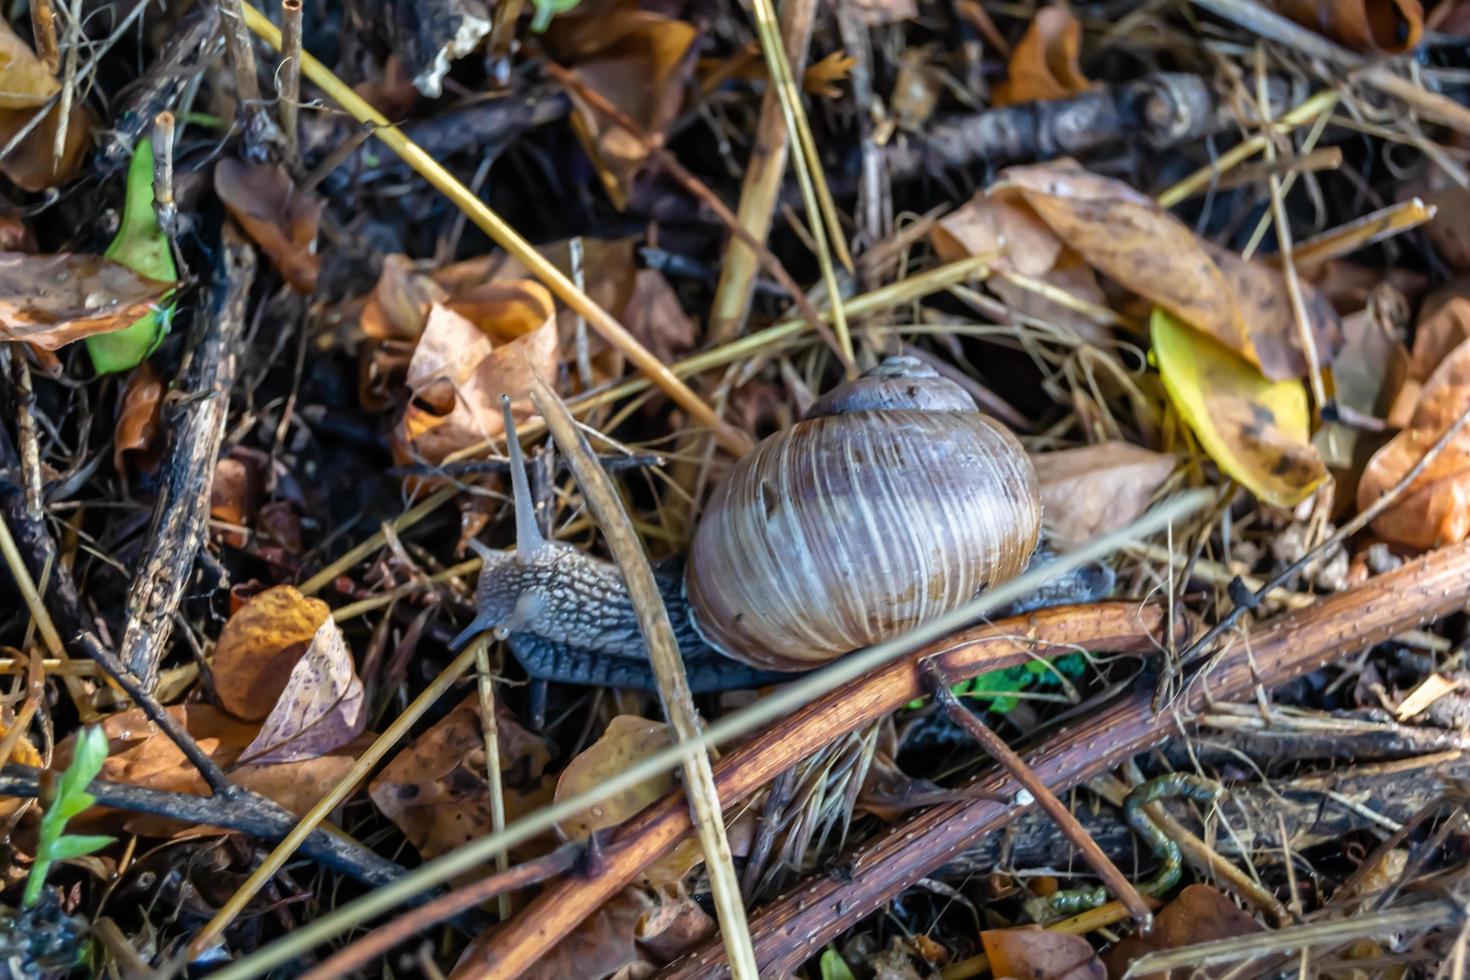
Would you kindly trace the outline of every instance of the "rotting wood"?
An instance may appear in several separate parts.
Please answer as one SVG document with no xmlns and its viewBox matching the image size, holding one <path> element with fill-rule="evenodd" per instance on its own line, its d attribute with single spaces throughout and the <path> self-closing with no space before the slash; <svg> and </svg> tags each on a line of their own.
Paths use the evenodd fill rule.
<svg viewBox="0 0 1470 980">
<path fill-rule="evenodd" d="M 209 311 L 197 317 L 191 352 L 179 391 L 179 417 L 172 432 L 148 535 L 148 545 L 127 597 L 127 618 L 118 658 L 151 690 L 155 684 L 172 629 L 173 620 L 206 533 L 214 471 L 225 428 L 245 324 L 245 302 L 254 279 L 256 253 L 226 226 Z"/>
<path fill-rule="evenodd" d="M 966 630 L 899 659 L 816 700 L 729 751 L 714 767 L 716 787 L 725 808 L 740 803 L 801 759 L 834 740 L 884 716 L 926 692 L 917 664 L 931 657 L 953 678 L 964 678 L 1084 647 L 1099 652 L 1142 652 L 1157 648 L 1167 616 L 1161 606 L 1128 602 L 1111 602 L 1078 607 L 1056 607 Z M 516 977 L 573 930 L 578 924 L 690 832 L 693 826 L 682 790 L 649 807 L 605 841 L 597 875 L 562 881 L 550 887 L 504 927 L 480 965 L 495 976 Z M 1187 626 L 1180 621 L 1180 635 L 1187 635 Z"/>
<path fill-rule="evenodd" d="M 1387 639 L 1398 632 L 1458 610 L 1470 596 L 1470 541 L 1428 554 L 1400 568 L 1254 629 L 1247 642 L 1237 643 L 1190 674 L 1179 698 L 1158 714 L 1152 708 L 1153 692 L 1144 686 L 1102 708 L 1084 724 L 1062 732 L 1029 758 L 1030 767 L 1060 793 L 1178 734 L 1187 721 L 1213 702 L 1246 696 L 1258 686 L 1270 688 Z M 778 976 L 795 969 L 831 939 L 943 864 L 948 856 L 1008 824 L 1023 808 L 1009 803 L 1019 787 L 1009 775 L 993 771 L 968 786 L 978 798 L 931 808 L 858 848 L 850 860 L 851 876 L 810 880 L 752 918 L 751 927 L 763 975 Z M 666 979 L 725 976 L 717 944 L 686 957 L 660 975 Z"/>
</svg>

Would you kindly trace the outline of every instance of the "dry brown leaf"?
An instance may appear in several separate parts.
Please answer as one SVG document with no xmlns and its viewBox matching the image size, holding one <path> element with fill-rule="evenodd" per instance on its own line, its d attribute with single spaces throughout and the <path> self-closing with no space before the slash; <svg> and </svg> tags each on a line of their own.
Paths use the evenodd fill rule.
<svg viewBox="0 0 1470 980">
<path fill-rule="evenodd" d="M 1407 378 L 1409 353 L 1393 333 L 1384 313 L 1374 305 L 1343 319 L 1344 344 L 1332 366 L 1334 397 L 1340 406 L 1365 416 L 1386 417 Z M 1345 504 L 1355 500 L 1357 483 L 1369 450 L 1378 448 L 1387 437 L 1335 421 L 1327 421 L 1314 435 L 1313 439 L 1328 466 L 1334 469 L 1335 499 Z M 1414 409 L 1410 403 L 1398 427 L 1406 425 Z"/>
<path fill-rule="evenodd" d="M 0 254 L 0 340 L 23 340 L 51 351 L 88 336 L 119 330 L 132 324 L 175 285 L 144 278 L 125 266 L 99 256 L 75 254 L 33 255 L 8 252 Z"/>
<path fill-rule="evenodd" d="M 299 293 L 310 295 L 315 289 L 320 266 L 316 243 L 322 208 L 321 202 L 312 194 L 299 192 L 284 167 L 270 164 L 250 164 L 230 158 L 221 159 L 214 172 L 214 190 L 231 215 L 268 256 L 289 285 Z"/>
<path fill-rule="evenodd" d="M 628 715 L 619 715 L 612 719 L 599 739 L 572 760 L 558 778 L 555 797 L 559 801 L 595 787 L 614 775 L 624 772 L 637 762 L 669 746 L 671 737 L 666 724 Z M 596 830 L 619 825 L 676 788 L 673 773 L 663 773 L 607 798 L 590 808 L 562 821 L 560 826 L 570 839 L 585 840 Z M 671 884 L 679 881 L 704 859 L 698 841 L 691 839 L 682 842 L 669 854 L 644 870 L 643 880 L 651 884 Z"/>
<path fill-rule="evenodd" d="M 60 157 L 55 156 L 56 135 L 62 118 L 59 100 L 44 108 L 61 91 L 61 85 L 28 45 L 6 23 L 0 23 L 0 144 L 7 144 L 32 122 L 38 111 L 45 111 L 45 116 L 0 163 L 0 171 L 23 190 L 35 192 L 60 184 L 71 177 L 79 168 L 90 145 L 90 133 L 94 120 L 85 105 L 73 104 L 67 117 L 67 131 Z"/>
<path fill-rule="evenodd" d="M 887 822 L 893 822 L 914 809 L 931 806 L 964 798 L 963 791 L 944 787 L 926 779 L 913 777 L 902 771 L 890 751 L 880 748 L 874 755 L 857 798 L 857 808 L 874 815 Z"/>
<path fill-rule="evenodd" d="M 242 722 L 209 705 L 194 703 L 166 708 L 214 761 L 226 769 L 236 783 L 268 797 L 297 815 L 304 815 L 349 769 L 358 755 L 372 742 L 368 733 L 331 754 L 298 763 L 234 766 L 256 732 L 256 725 Z M 148 719 L 141 709 L 134 708 L 106 717 L 101 724 L 109 740 L 109 756 L 98 778 L 162 791 L 206 795 L 210 792 L 202 777 L 172 741 Z M 166 818 L 134 815 L 97 807 L 76 818 L 74 830 L 114 828 L 120 824 L 128 831 L 148 836 L 167 836 L 180 831 L 201 829 Z M 57 745 L 56 765 L 63 767 L 70 761 L 75 735 Z"/>
<path fill-rule="evenodd" d="M 546 47 L 555 59 L 571 68 L 580 80 L 653 135 L 660 134 L 679 112 L 696 63 L 698 30 L 694 25 L 621 0 L 606 0 L 600 3 L 583 2 L 574 13 L 555 18 L 545 35 Z M 617 183 L 608 190 L 625 197 L 647 156 L 643 146 L 631 133 L 612 124 L 572 93 L 575 127 L 593 161 L 605 167 Z"/>
<path fill-rule="evenodd" d="M 1429 549 L 1457 543 L 1470 535 L 1470 427 L 1463 429 L 1427 468 L 1371 526 L 1374 532 L 1387 541 L 1414 548 Z M 1376 453 L 1369 462 L 1360 480 L 1357 498 L 1359 510 L 1367 508 L 1406 474 L 1470 404 L 1470 340 L 1453 349 L 1424 385 L 1409 425 Z"/>
<path fill-rule="evenodd" d="M 210 516 L 212 520 L 240 527 L 247 527 L 253 520 L 260 497 L 264 489 L 264 476 L 256 460 L 250 458 L 240 446 L 217 461 L 210 489 Z M 220 529 L 221 539 L 233 547 L 243 547 L 249 539 L 244 532 L 231 529 Z"/>
<path fill-rule="evenodd" d="M 294 667 L 306 652 L 320 628 L 330 617 L 329 607 L 319 599 L 305 596 L 291 585 L 277 585 L 251 598 L 227 622 L 216 645 L 212 666 L 217 694 L 222 706 L 236 716 L 251 721 L 261 721 L 270 714 L 286 687 Z"/>
<path fill-rule="evenodd" d="M 260 731 L 242 755 L 243 761 L 255 764 L 295 762 L 323 755 L 355 738 L 366 727 L 365 693 L 346 640 L 336 622 L 329 616 L 318 628 L 306 651 L 293 667 L 285 686 Z"/>
<path fill-rule="evenodd" d="M 1123 526 L 1143 512 L 1157 490 L 1179 462 L 1174 455 L 1151 451 L 1122 441 L 1111 441 L 1097 445 L 1037 454 L 1031 456 L 1039 479 L 1044 522 L 1059 546 L 1067 547 Z"/>
<path fill-rule="evenodd" d="M 1276 381 L 1305 377 L 1309 367 L 1286 281 L 1281 271 L 1259 260 L 1244 261 L 1239 255 L 1204 241 L 1204 248 L 1214 260 L 1228 284 L 1239 320 L 1246 326 L 1254 361 L 1266 377 Z M 1324 367 L 1333 363 L 1343 344 L 1341 320 L 1329 301 L 1312 285 L 1302 280 L 1300 285 L 1306 317 L 1312 332 L 1318 364 Z"/>
<path fill-rule="evenodd" d="M 648 962 L 635 939 L 638 924 L 655 905 L 653 898 L 639 888 L 628 888 L 612 897 L 556 943 L 532 966 L 517 975 L 525 980 L 604 980 L 631 965 Z M 450 975 L 451 980 L 488 975 L 481 961 L 492 945 L 501 926 L 491 927 L 475 939 L 461 956 Z"/>
<path fill-rule="evenodd" d="M 380 811 L 398 827 L 426 861 L 492 831 L 485 750 L 478 695 L 472 692 L 441 720 L 396 755 L 369 787 L 369 795 Z M 521 727 L 508 712 L 497 707 L 498 744 L 508 822 L 551 802 L 555 780 L 543 774 L 551 756 L 544 740 Z M 545 835 L 512 851 L 513 859 L 535 855 L 551 842 Z"/>
<path fill-rule="evenodd" d="M 640 269 L 637 273 L 632 297 L 628 303 L 623 321 L 625 327 L 664 363 L 671 363 L 694 348 L 697 338 L 696 326 L 684 310 L 677 295 L 661 272 L 651 269 Z"/>
<path fill-rule="evenodd" d="M 697 902 L 687 899 L 665 902 L 645 912 L 640 918 L 635 930 L 635 937 L 640 945 L 660 963 L 669 963 L 701 944 L 715 933 L 716 923 Z"/>
<path fill-rule="evenodd" d="M 1007 81 L 995 87 L 992 102 L 997 107 L 1035 101 L 1051 100 L 1077 95 L 1090 89 L 1093 85 L 1082 72 L 1079 61 L 1082 35 L 1080 23 L 1067 7 L 1053 4 L 1038 11 L 1009 59 Z"/>
<path fill-rule="evenodd" d="M 1065 159 L 1043 164 L 1006 168 L 990 192 L 1006 199 L 1017 195 L 1033 208 L 1042 221 L 1091 266 L 1256 363 L 1257 359 L 1248 331 L 1236 312 L 1229 283 L 1195 233 L 1151 200 L 1123 183 L 1085 171 L 1074 161 Z"/>
<path fill-rule="evenodd" d="M 1261 926 L 1218 891 L 1205 885 L 1191 884 L 1184 889 L 1157 914 L 1153 931 L 1146 934 L 1132 934 L 1113 947 L 1103 958 L 1110 976 L 1121 977 L 1131 962 L 1147 952 L 1173 949 L 1209 941 L 1245 936 L 1262 930 Z M 1138 976 L 1136 980 L 1175 980 L 1222 976 L 1229 972 L 1233 963 L 1211 968 L 1191 967 Z"/>
<path fill-rule="evenodd" d="M 1030 926 L 1003 930 L 986 930 L 981 933 L 982 944 L 994 976 L 1030 980 L 1106 980 L 1107 973 L 1086 938 Z"/>
<path fill-rule="evenodd" d="M 1003 273 L 1014 272 L 1046 283 L 1086 303 L 1106 309 L 1106 299 L 1093 272 L 1024 202 L 980 194 L 938 221 L 931 232 L 931 242 L 942 260 L 952 261 L 969 256 L 992 256 L 991 269 L 1000 274 L 987 279 L 987 287 L 1019 313 L 1066 328 L 1095 344 L 1108 338 L 1108 324 L 1007 279 Z"/>
<path fill-rule="evenodd" d="M 151 469 L 156 463 L 159 455 L 155 443 L 160 432 L 162 400 L 165 392 L 164 384 L 148 361 L 142 361 L 130 375 L 122 397 L 115 426 L 113 456 L 114 467 L 123 481 L 127 479 L 127 458 L 130 453 L 140 461 L 138 465 L 142 469 Z"/>
<path fill-rule="evenodd" d="M 396 339 L 416 340 L 423 331 L 429 310 L 433 303 L 448 299 L 447 291 L 431 277 L 417 272 L 411 259 L 402 254 L 391 254 L 385 258 L 379 278 L 363 307 L 360 317 L 361 328 L 368 337 L 378 340 Z"/>
<path fill-rule="evenodd" d="M 1275 5 L 1280 12 L 1302 24 L 1319 31 L 1333 40 L 1353 50 L 1364 53 L 1397 54 L 1410 50 L 1417 46 L 1422 35 L 1424 23 L 1423 11 L 1419 0 L 1276 0 Z"/>
<path fill-rule="evenodd" d="M 530 415 L 528 396 L 532 371 L 554 380 L 560 355 L 552 299 L 541 285 L 528 281 L 490 283 L 476 291 L 476 314 L 482 324 L 491 320 L 513 334 L 534 322 L 536 326 L 495 347 L 483 327 L 445 305 L 434 304 L 408 369 L 407 382 L 413 397 L 398 427 L 399 453 L 405 458 L 439 462 L 450 453 L 498 437 L 504 428 L 500 397 L 509 394 L 518 419 Z"/>
<path fill-rule="evenodd" d="M 894 120 L 907 131 L 918 131 L 934 112 L 945 84 L 945 73 L 931 62 L 935 54 L 934 45 L 922 45 L 906 47 L 899 58 L 898 69 L 889 102 Z"/>
<path fill-rule="evenodd" d="M 60 83 L 36 55 L 30 45 L 20 38 L 7 21 L 0 20 L 0 109 L 31 109 L 40 107 L 61 90 Z"/>
<path fill-rule="evenodd" d="M 829 53 L 819 61 L 808 67 L 803 77 L 803 89 L 814 96 L 836 99 L 841 97 L 842 93 L 839 85 L 847 80 L 851 71 L 856 64 L 856 59 L 840 49 Z"/>
<path fill-rule="evenodd" d="M 1459 280 L 1429 295 L 1424 301 L 1414 333 L 1413 345 L 1408 364 L 1408 377 L 1421 383 L 1426 381 L 1450 353 L 1470 337 L 1470 281 Z"/>
</svg>

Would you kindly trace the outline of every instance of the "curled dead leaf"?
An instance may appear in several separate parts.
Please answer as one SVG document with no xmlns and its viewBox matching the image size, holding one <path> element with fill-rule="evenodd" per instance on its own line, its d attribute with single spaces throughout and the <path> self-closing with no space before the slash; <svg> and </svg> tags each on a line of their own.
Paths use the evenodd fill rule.
<svg viewBox="0 0 1470 980">
<path fill-rule="evenodd" d="M 671 736 L 666 724 L 628 715 L 620 715 L 613 718 L 599 739 L 572 760 L 558 778 L 555 797 L 559 801 L 590 789 L 669 745 Z M 616 794 L 562 822 L 560 826 L 570 839 L 585 840 L 596 830 L 619 825 L 673 790 L 677 785 L 672 773 L 663 773 Z M 652 884 L 672 884 L 681 880 L 703 860 L 703 853 L 697 841 L 690 839 L 682 842 L 669 854 L 645 869 L 642 880 Z"/>
<path fill-rule="evenodd" d="M 434 279 L 415 270 L 412 260 L 402 254 L 391 254 L 385 258 L 379 278 L 363 307 L 360 318 L 361 328 L 368 337 L 378 340 L 398 339 L 415 341 L 423 331 L 428 312 L 433 303 L 444 301 L 449 294 Z"/>
<path fill-rule="evenodd" d="M 1470 535 L 1470 427 L 1464 428 L 1370 527 L 1384 540 L 1414 548 L 1429 549 L 1457 543 Z M 1399 482 L 1470 405 L 1470 340 L 1453 349 L 1425 383 L 1409 425 L 1371 457 L 1359 483 L 1357 501 L 1360 510 L 1372 505 L 1382 494 Z"/>
<path fill-rule="evenodd" d="M 1281 13 L 1353 50 L 1364 53 L 1397 54 L 1413 49 L 1420 41 L 1424 25 L 1423 11 L 1419 0 L 1276 0 L 1276 7 Z"/>
<path fill-rule="evenodd" d="M 113 454 L 114 466 L 120 477 L 127 479 L 127 458 L 131 455 L 140 461 L 140 468 L 148 469 L 155 465 L 158 457 L 155 444 L 161 428 L 161 410 L 165 387 L 161 379 L 148 361 L 143 361 L 130 375 L 122 397 L 115 426 Z"/>
<path fill-rule="evenodd" d="M 319 599 L 305 596 L 291 585 L 277 585 L 252 597 L 227 621 L 216 645 L 212 666 L 217 694 L 221 705 L 232 714 L 250 721 L 261 721 L 269 715 L 286 688 L 294 667 L 306 652 L 320 628 L 330 617 L 329 607 Z"/>
<path fill-rule="evenodd" d="M 529 416 L 528 394 L 533 372 L 554 380 L 560 355 L 552 297 L 538 284 L 528 281 L 488 284 L 477 291 L 476 313 L 482 323 L 492 320 L 512 335 L 532 323 L 538 324 L 497 347 L 480 325 L 445 305 L 434 304 L 407 371 L 407 382 L 413 397 L 398 427 L 399 452 L 406 458 L 438 463 L 452 452 L 496 438 L 504 432 L 500 396 L 509 395 L 518 418 Z"/>
<path fill-rule="evenodd" d="M 1007 81 L 995 87 L 992 102 L 997 107 L 1035 101 L 1053 100 L 1079 94 L 1094 87 L 1082 72 L 1079 61 L 1082 35 L 1080 23 L 1066 6 L 1052 5 L 1043 8 L 1036 13 L 1009 60 Z"/>
<path fill-rule="evenodd" d="M 597 3 L 583 2 L 574 13 L 556 18 L 544 36 L 548 51 L 583 82 L 652 135 L 660 134 L 679 112 L 696 63 L 699 31 L 694 25 L 622 0 L 607 0 Z M 593 161 L 598 164 L 614 200 L 625 200 L 633 179 L 648 157 L 640 140 L 587 105 L 573 91 L 574 127 Z"/>
<path fill-rule="evenodd" d="M 266 164 L 250 164 L 226 157 L 218 163 L 214 172 L 214 190 L 231 215 L 268 256 L 286 281 L 298 292 L 308 295 L 314 291 L 320 266 L 315 244 L 323 205 L 313 194 L 299 192 L 283 166 Z"/>
<path fill-rule="evenodd" d="M 1038 280 L 1092 306 L 1106 308 L 1106 300 L 1094 273 L 1023 201 L 981 193 L 937 222 L 929 237 L 941 259 L 952 261 L 969 256 L 989 256 L 993 273 L 985 285 L 1018 313 L 1069 329 L 1089 342 L 1102 343 L 1108 338 L 1108 324 L 1073 307 L 1059 303 L 1006 277 L 1011 272 Z"/>
<path fill-rule="evenodd" d="M 1110 441 L 1101 444 L 1032 455 L 1032 461 L 1038 474 L 1044 522 L 1056 543 L 1064 548 L 1124 526 L 1144 511 L 1156 491 L 1179 463 L 1175 455 L 1155 452 L 1121 441 Z"/>
<path fill-rule="evenodd" d="M 67 253 L 44 255 L 0 252 L 0 340 L 23 340 L 51 351 L 85 337 L 123 329 L 148 312 L 175 285 L 144 278 L 127 267 L 100 256 Z"/>
<path fill-rule="evenodd" d="M 285 686 L 257 735 L 241 756 L 241 761 L 256 764 L 295 762 L 323 755 L 354 739 L 366 727 L 365 693 L 346 640 L 336 622 L 329 616 L 319 626 L 308 647 L 292 669 Z"/>
<path fill-rule="evenodd" d="M 369 796 L 381 812 L 398 827 L 426 861 L 492 831 L 485 750 L 478 695 L 472 692 L 442 719 L 398 753 L 369 786 Z M 555 781 L 543 773 L 551 757 L 544 740 L 521 727 L 508 712 L 497 707 L 498 746 L 508 822 L 551 802 Z M 535 855 L 551 842 L 545 835 L 511 852 L 514 859 Z"/>
<path fill-rule="evenodd" d="M 55 154 L 56 137 L 63 120 L 60 101 L 61 84 L 25 41 L 20 38 L 7 22 L 0 22 L 0 145 L 7 145 L 24 130 L 30 128 L 17 147 L 0 160 L 0 171 L 23 190 L 35 192 L 63 183 L 79 170 L 90 144 L 90 135 L 94 119 L 84 104 L 73 104 L 65 119 L 67 130 L 59 157 Z M 41 121 L 32 125 L 38 113 L 43 114 Z"/>
</svg>

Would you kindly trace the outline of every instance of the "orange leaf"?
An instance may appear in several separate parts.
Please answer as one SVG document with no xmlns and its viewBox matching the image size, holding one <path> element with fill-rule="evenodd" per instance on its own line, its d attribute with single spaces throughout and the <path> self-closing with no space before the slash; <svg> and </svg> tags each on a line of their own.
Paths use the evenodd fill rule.
<svg viewBox="0 0 1470 980">
<path fill-rule="evenodd" d="M 1033 980 L 1105 980 L 1107 974 L 1085 938 L 1034 927 L 982 931 L 981 940 L 994 976 Z"/>
<path fill-rule="evenodd" d="M 161 297 L 176 286 L 142 277 L 127 267 L 100 256 L 65 253 L 50 255 L 35 255 L 9 252 L 0 253 L 0 340 L 24 340 L 51 351 L 85 337 L 123 329 L 148 312 Z"/>
<path fill-rule="evenodd" d="M 1420 549 L 1443 547 L 1470 537 L 1470 427 L 1461 430 L 1451 442 L 1371 526 L 1385 540 Z M 1470 340 L 1456 346 L 1425 383 L 1409 425 L 1371 457 L 1359 484 L 1357 501 L 1360 510 L 1368 507 L 1405 475 L 1470 405 Z"/>
<path fill-rule="evenodd" d="M 67 131 L 59 159 L 55 154 L 56 135 L 61 122 L 60 102 L 44 107 L 61 89 L 61 85 L 24 40 L 17 35 L 7 22 L 0 22 L 0 144 L 7 144 L 24 129 L 31 128 L 17 147 L 0 162 L 0 171 L 23 190 L 35 192 L 60 184 L 71 177 L 80 166 L 89 147 L 93 118 L 85 105 L 73 104 L 67 118 Z M 32 127 L 35 117 L 42 110 L 45 117 Z"/>
<path fill-rule="evenodd" d="M 320 628 L 330 617 L 329 607 L 319 599 L 307 597 L 290 585 L 278 585 L 250 598 L 227 622 L 216 645 L 213 666 L 216 689 L 221 705 L 237 717 L 253 721 L 265 719 L 271 712 L 286 687 L 296 664 L 306 652 Z"/>
<path fill-rule="evenodd" d="M 307 296 L 314 291 L 320 264 L 315 247 L 322 206 L 315 196 L 297 191 L 288 173 L 280 165 L 250 164 L 230 158 L 221 159 L 214 172 L 214 189 L 230 213 L 267 255 L 293 289 Z"/>
<path fill-rule="evenodd" d="M 1423 29 L 1423 11 L 1419 0 L 1277 0 L 1277 10 L 1299 23 L 1317 30 L 1333 40 L 1353 50 L 1365 53 L 1396 54 L 1411 50 L 1418 45 Z"/>
<path fill-rule="evenodd" d="M 157 454 L 153 449 L 161 427 L 161 404 L 165 389 L 164 384 L 148 361 L 143 361 L 130 375 L 123 396 L 115 427 L 113 461 L 119 476 L 126 480 L 127 475 L 125 457 L 131 452 L 143 459 L 145 467 L 156 463 Z"/>
<path fill-rule="evenodd" d="M 528 395 L 532 371 L 554 380 L 560 355 L 552 298 L 538 283 L 518 281 L 490 283 L 477 289 L 473 308 L 479 324 L 442 304 L 434 304 L 408 369 L 407 382 L 414 397 L 400 422 L 397 435 L 403 454 L 438 463 L 452 452 L 501 436 L 504 426 L 500 397 L 509 394 L 518 418 L 529 417 Z M 493 324 L 516 339 L 494 347 L 482 324 Z"/>
<path fill-rule="evenodd" d="M 1020 103 L 1058 99 L 1080 94 L 1094 87 L 1081 70 L 1079 59 L 1081 44 L 1081 25 L 1066 6 L 1052 5 L 1038 11 L 1011 56 L 1008 67 L 1008 80 L 995 88 L 992 103 L 998 107 Z"/>
<path fill-rule="evenodd" d="M 648 134 L 660 134 L 679 114 L 696 63 L 699 32 L 695 25 L 621 1 L 597 3 L 585 2 L 574 13 L 556 18 L 544 36 L 547 49 L 557 60 L 571 68 L 581 81 L 633 120 Z M 607 117 L 585 105 L 573 94 L 578 132 L 593 159 L 607 167 L 617 184 L 611 190 L 625 194 L 648 156 L 635 136 L 607 121 Z"/>
</svg>

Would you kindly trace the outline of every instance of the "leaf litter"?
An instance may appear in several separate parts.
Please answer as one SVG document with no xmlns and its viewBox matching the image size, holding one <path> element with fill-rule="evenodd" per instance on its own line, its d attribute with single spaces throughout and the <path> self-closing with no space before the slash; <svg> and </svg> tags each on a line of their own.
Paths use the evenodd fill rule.
<svg viewBox="0 0 1470 980">
<path fill-rule="evenodd" d="M 911 353 L 1014 424 L 1037 473 L 1046 547 L 1061 551 L 1120 528 L 1185 488 L 1209 487 L 1215 506 L 1089 571 L 1097 589 L 1139 614 L 1161 607 L 1181 633 L 1118 656 L 1091 649 L 1092 634 L 954 687 L 964 707 L 1007 741 L 1047 750 L 1080 727 L 1091 754 L 1110 752 L 1105 697 L 1142 690 L 1172 708 L 1185 652 L 1211 623 L 1259 622 L 1357 588 L 1364 617 L 1399 609 L 1390 641 L 1342 640 L 1325 665 L 1246 704 L 1214 703 L 1180 736 L 1118 770 L 1143 789 L 1208 775 L 1225 793 L 1152 804 L 1157 833 L 1182 850 L 1183 874 L 1144 933 L 1115 902 L 1079 912 L 1073 883 L 1097 889 L 1071 829 L 1013 807 L 1003 833 L 939 854 L 909 830 L 940 808 L 979 808 L 991 760 L 931 697 L 908 694 L 855 732 L 843 716 L 777 722 L 835 732 L 817 749 L 751 761 L 734 745 L 721 778 L 762 784 L 724 814 L 732 861 L 710 860 L 690 838 L 639 851 L 683 782 L 662 772 L 511 847 L 510 867 L 576 852 L 578 864 L 475 907 L 447 930 L 399 904 L 382 925 L 414 923 L 413 939 L 356 968 L 474 974 L 513 954 L 529 976 L 688 976 L 723 940 L 715 909 L 736 893 L 767 962 L 794 976 L 1102 978 L 1224 939 L 1336 973 L 1447 961 L 1454 944 L 1433 897 L 1464 891 L 1459 762 L 1438 753 L 1464 729 L 1463 623 L 1427 618 L 1377 582 L 1419 558 L 1449 562 L 1470 532 L 1470 429 L 1431 450 L 1470 409 L 1463 54 L 1465 4 L 1377 0 L 1239 8 L 957 5 L 952 13 L 901 0 L 784 7 L 771 36 L 737 6 L 590 0 L 491 9 L 475 1 L 391 2 L 379 24 L 306 6 L 305 47 L 345 81 L 337 88 L 314 66 L 301 86 L 264 46 L 223 42 L 212 8 L 72 11 L 46 2 L 0 27 L 0 342 L 0 514 L 6 528 L 0 610 L 1 742 L 10 869 L 0 882 L 0 953 L 32 975 L 152 969 L 187 947 L 197 969 L 252 959 L 390 878 L 603 785 L 670 744 L 659 701 L 639 691 L 538 682 L 492 633 L 483 679 L 439 678 L 473 609 L 476 565 L 539 532 L 582 552 L 606 553 L 578 484 L 546 449 L 531 395 L 539 378 L 568 400 L 645 547 L 669 580 L 732 456 L 712 417 L 755 439 L 793 424 L 843 370 L 792 310 L 786 275 L 823 311 L 840 290 L 857 364 Z M 1053 786 L 1096 844 L 1142 888 L 1167 860 L 1105 777 Z M 340 853 L 297 852 L 258 896 L 250 876 L 275 838 L 225 805 L 218 778 L 303 816 L 328 797 Z M 503 395 L 531 457 L 532 516 L 511 512 Z M 56 791 L 91 724 L 106 743 L 95 799 Z M 367 133 L 353 91 L 426 149 L 412 167 Z M 1011 625 L 1018 644 L 1059 621 L 1109 615 L 1095 595 Z M 829 888 L 822 919 L 794 943 L 780 932 L 802 894 Z M 745 276 L 720 200 L 769 252 Z M 707 720 L 733 715 L 769 690 L 700 695 Z M 872 848 L 891 855 L 881 889 L 851 872 Z M 149 694 L 108 680 L 104 654 L 116 650 Z M 1414 941 L 1389 949 L 1375 916 L 1404 916 Z M 644 380 L 638 347 L 692 387 Z M 481 886 L 503 867 L 488 859 L 448 884 Z M 587 91 L 633 119 L 652 144 L 608 119 Z M 141 807 L 139 790 L 173 795 L 174 808 Z M 763 55 L 780 34 L 792 76 Z M 180 820 L 186 803 L 219 819 Z M 374 733 L 409 722 L 391 746 Z"/>
</svg>

